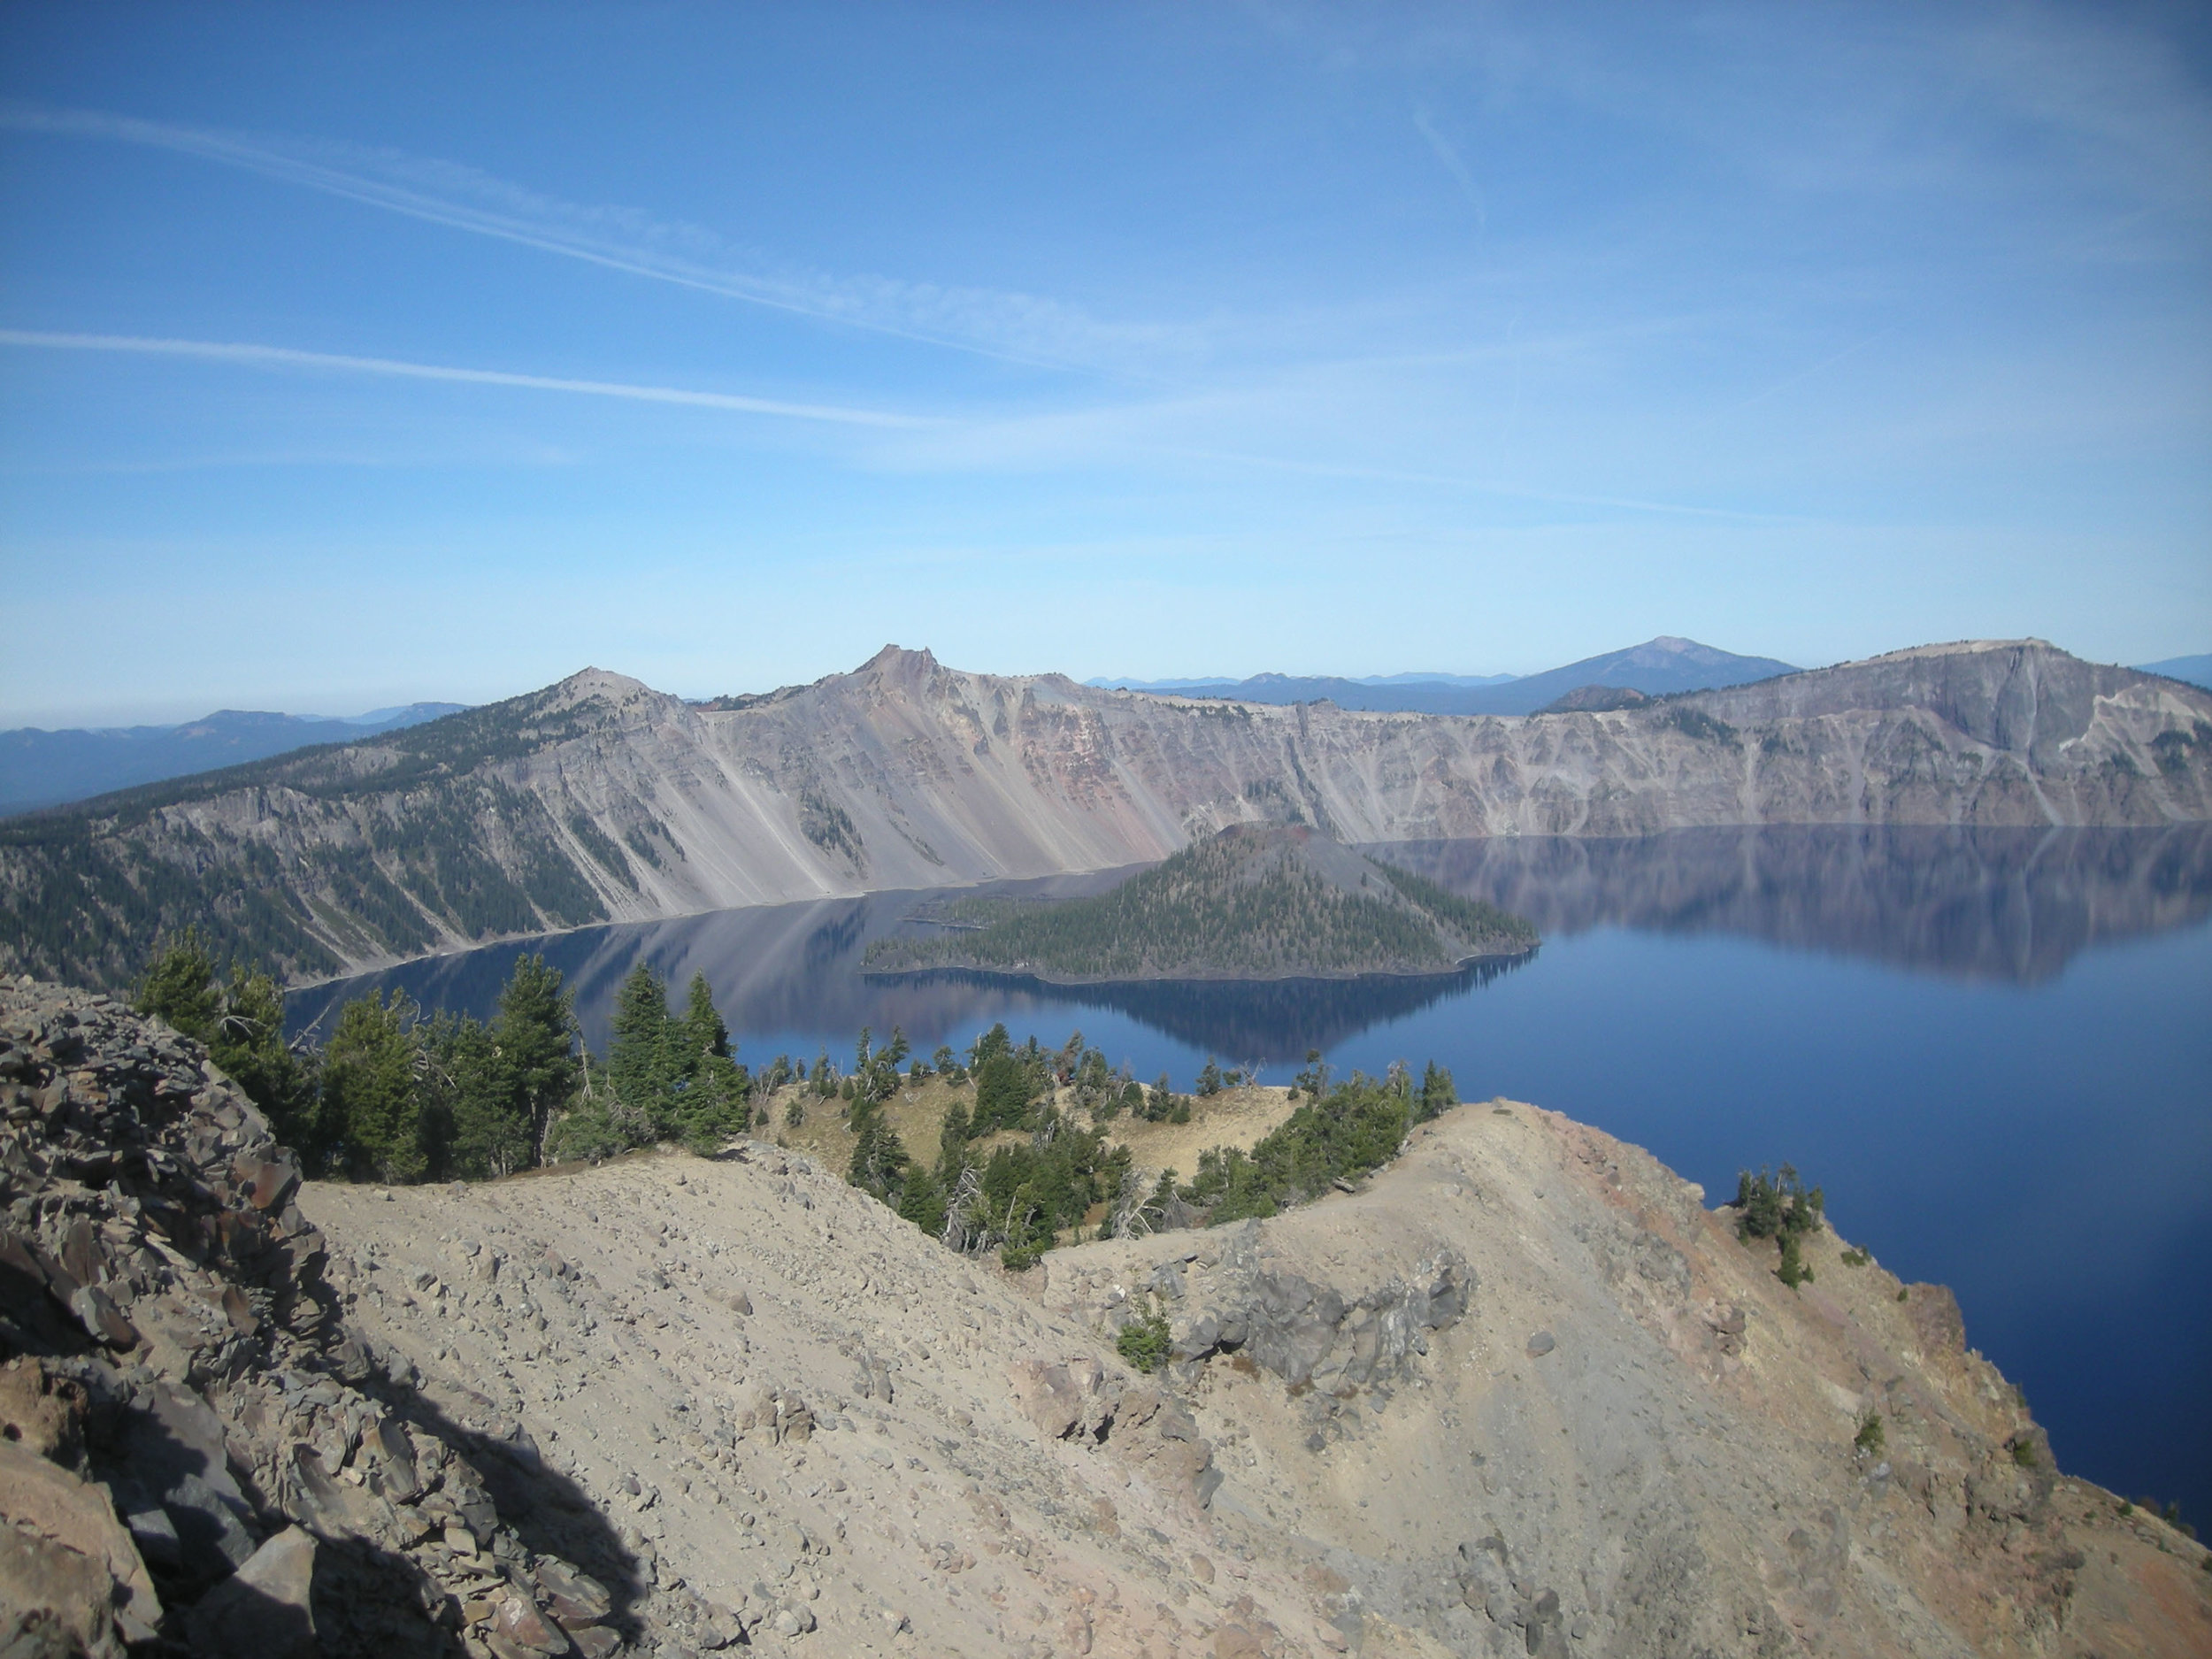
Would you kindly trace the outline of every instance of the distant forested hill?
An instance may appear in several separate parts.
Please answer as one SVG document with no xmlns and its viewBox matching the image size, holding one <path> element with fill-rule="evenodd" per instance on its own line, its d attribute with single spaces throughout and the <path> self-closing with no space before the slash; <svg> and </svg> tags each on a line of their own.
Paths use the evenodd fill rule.
<svg viewBox="0 0 2212 1659">
<path fill-rule="evenodd" d="M 310 746 L 355 741 L 459 712 L 464 704 L 419 703 L 348 718 L 321 718 L 277 713 L 225 710 L 182 725 L 48 731 L 32 727 L 0 732 L 0 815 L 76 801 L 119 790 L 262 759 Z"/>
<path fill-rule="evenodd" d="M 2204 687 L 2212 688 L 2212 653 L 2171 658 L 2140 665 L 2141 672 L 2154 673 L 2185 681 Z"/>
<path fill-rule="evenodd" d="M 1592 686 L 1629 688 L 1651 695 L 1735 686 L 1798 672 L 1791 664 L 1771 658 L 1740 656 L 1684 639 L 1663 635 L 1645 643 L 1520 678 L 1394 676 L 1363 680 L 1267 673 L 1238 681 L 1210 679 L 1185 681 L 1118 682 L 1146 692 L 1279 705 L 1328 700 L 1347 710 L 1458 715 L 1525 715 L 1538 711 L 1564 694 Z"/>
<path fill-rule="evenodd" d="M 1057 981 L 1169 979 L 1326 977 L 1445 972 L 1474 956 L 1520 954 L 1538 943 L 1533 926 L 1485 902 L 1455 897 L 1421 878 L 1371 859 L 1301 828 L 1240 825 L 1188 848 L 1105 895 L 1043 905 L 975 899 L 953 907 L 952 922 L 980 924 L 942 937 L 885 939 L 871 948 L 866 964 L 875 972 L 958 966 L 1028 974 Z"/>
</svg>

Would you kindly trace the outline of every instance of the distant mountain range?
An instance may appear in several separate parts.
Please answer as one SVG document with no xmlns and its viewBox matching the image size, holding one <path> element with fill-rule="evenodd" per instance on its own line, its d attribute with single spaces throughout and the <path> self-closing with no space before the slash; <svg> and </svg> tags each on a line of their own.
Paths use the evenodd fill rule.
<svg viewBox="0 0 2212 1659">
<path fill-rule="evenodd" d="M 178 725 L 50 731 L 31 727 L 0 732 L 0 815 L 65 803 L 121 789 L 257 760 L 311 745 L 356 741 L 455 713 L 467 705 L 426 702 L 349 717 L 329 718 L 256 711 L 219 710 L 200 720 Z"/>
<path fill-rule="evenodd" d="M 2139 665 L 2140 671 L 2166 676 L 2212 689 L 2212 653 L 2176 657 Z"/>
<path fill-rule="evenodd" d="M 619 675 L 589 669 L 544 690 L 409 728 L 0 821 L 0 969 L 108 987 L 131 983 L 156 939 L 191 924 L 216 948 L 305 980 L 503 937 L 798 899 L 1102 869 L 1156 861 L 1234 822 L 1308 826 L 1345 844 L 1525 835 L 1607 838 L 1735 825 L 2149 826 L 2212 821 L 2212 692 L 2129 669 L 2086 664 L 2040 641 L 1947 644 L 1612 710 L 1480 720 L 1090 689 L 1054 674 L 1008 678 L 950 670 L 926 653 L 888 648 L 853 672 L 757 695 L 691 704 Z M 1608 666 L 1595 658 L 1558 676 L 1586 680 Z"/>
<path fill-rule="evenodd" d="M 1173 681 L 1094 680 L 1090 685 L 1164 695 L 1284 705 L 1327 701 L 1347 710 L 1459 715 L 1524 715 L 1537 712 L 1567 694 L 1592 686 L 1635 690 L 1649 695 L 1725 687 L 1799 672 L 1793 665 L 1775 659 L 1736 655 L 1682 638 L 1663 635 L 1641 644 L 1524 677 L 1406 674 L 1358 679 L 1266 673 L 1239 681 L 1209 677 Z"/>
<path fill-rule="evenodd" d="M 1459 687 L 1479 687 L 1506 684 L 1521 677 L 1513 674 L 1467 675 L 1423 672 L 1342 678 L 1326 677 L 1327 683 L 1356 685 L 1360 687 L 1446 686 Z M 1198 687 L 1230 687 L 1283 678 L 1271 675 L 1246 680 L 1219 676 L 1150 680 L 1100 676 L 1083 682 L 1094 687 L 1156 692 L 1184 692 Z"/>
</svg>

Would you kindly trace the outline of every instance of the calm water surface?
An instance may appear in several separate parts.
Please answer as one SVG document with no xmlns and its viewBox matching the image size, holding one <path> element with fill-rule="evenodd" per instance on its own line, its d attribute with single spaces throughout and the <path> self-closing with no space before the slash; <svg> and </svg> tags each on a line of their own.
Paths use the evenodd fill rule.
<svg viewBox="0 0 2212 1659">
<path fill-rule="evenodd" d="M 872 981 L 857 971 L 867 941 L 903 927 L 920 895 L 883 895 L 575 932 L 541 944 L 575 987 L 588 1039 L 603 1052 L 614 986 L 641 958 L 680 984 L 703 971 L 749 1060 L 849 1055 L 857 1028 L 902 1026 L 918 1050 L 964 1046 L 995 1020 L 1056 1044 L 1073 1028 L 1147 1080 L 1166 1070 L 1184 1087 L 1210 1053 L 1284 1082 L 1313 1045 L 1341 1069 L 1435 1059 L 1452 1068 L 1464 1098 L 1506 1094 L 1560 1110 L 1645 1147 L 1722 1200 L 1742 1166 L 1792 1161 L 1826 1189 L 1832 1222 L 1899 1275 L 1955 1287 L 1973 1342 L 2024 1388 L 2064 1467 L 2128 1494 L 2177 1498 L 2201 1527 L 2212 1512 L 2212 827 L 2160 832 L 1693 831 L 1634 841 L 1513 841 L 1403 845 L 1387 854 L 1455 888 L 1529 914 L 1546 936 L 1532 959 L 1437 981 L 1061 990 L 959 976 Z M 510 944 L 295 994 L 291 1015 L 302 1027 L 368 985 L 399 986 L 429 1006 L 488 1014 L 516 953 Z M 1004 886 L 1055 895 L 1111 885 L 1103 875 Z"/>
</svg>

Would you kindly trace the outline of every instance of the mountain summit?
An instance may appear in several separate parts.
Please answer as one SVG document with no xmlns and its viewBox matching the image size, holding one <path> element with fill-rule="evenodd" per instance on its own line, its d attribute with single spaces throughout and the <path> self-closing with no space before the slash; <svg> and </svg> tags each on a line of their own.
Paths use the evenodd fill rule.
<svg viewBox="0 0 2212 1659">
<path fill-rule="evenodd" d="M 1101 690 L 1055 674 L 1006 678 L 956 671 L 923 651 L 887 649 L 856 672 L 766 695 L 695 705 L 606 672 L 402 731 L 144 788 L 0 828 L 0 968 L 111 986 L 131 982 L 148 941 L 191 924 L 217 949 L 311 979 L 504 936 L 870 891 L 945 886 L 1154 862 L 1235 823 L 1302 825 L 1348 845 L 1504 835 L 1629 836 L 1691 826 L 1759 824 L 2142 825 L 2212 819 L 2212 695 L 2172 680 L 2085 663 L 2039 641 L 1933 647 L 1612 710 L 1475 720 Z"/>
</svg>

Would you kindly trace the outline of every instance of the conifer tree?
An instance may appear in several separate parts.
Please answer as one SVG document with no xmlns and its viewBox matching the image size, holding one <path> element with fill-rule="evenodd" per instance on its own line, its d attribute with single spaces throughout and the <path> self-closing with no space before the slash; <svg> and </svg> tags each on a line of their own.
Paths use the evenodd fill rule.
<svg viewBox="0 0 2212 1659">
<path fill-rule="evenodd" d="M 639 962 L 618 987 L 612 1019 L 608 1064 L 609 1079 L 623 1120 L 634 1126 L 633 1139 L 649 1140 L 663 1133 L 672 1113 L 678 1040 L 668 1009 L 664 982 L 646 963 Z"/>
<path fill-rule="evenodd" d="M 268 973 L 234 964 L 226 981 L 219 979 L 212 958 L 196 929 L 185 929 L 151 964 L 135 1002 L 140 1012 L 161 1018 L 180 1033 L 204 1045 L 212 1062 L 235 1082 L 267 1117 L 273 1133 L 315 1167 L 321 1156 L 317 1083 L 311 1062 L 293 1052 L 285 1041 L 283 994 Z"/>
<path fill-rule="evenodd" d="M 1432 1060 L 1427 1063 L 1421 1082 L 1415 1121 L 1425 1122 L 1459 1103 L 1452 1073 Z"/>
<path fill-rule="evenodd" d="M 511 1112 L 519 1118 L 527 1149 L 518 1167 L 541 1161 L 553 1120 L 577 1093 L 581 1075 L 577 1052 L 578 1028 L 571 996 L 559 971 L 548 965 L 541 954 L 518 956 L 501 996 L 490 1034 L 503 1076 L 504 1097 Z M 513 1137 L 503 1134 L 500 1144 L 507 1146 Z"/>
<path fill-rule="evenodd" d="M 403 992 L 395 992 L 388 1002 L 373 991 L 344 1006 L 325 1056 L 322 1081 L 323 1118 L 338 1142 L 343 1166 L 357 1178 L 401 1182 L 419 1179 L 431 1163 L 418 1091 L 418 1064 L 423 1052 L 415 1029 L 417 1008 Z"/>
</svg>

